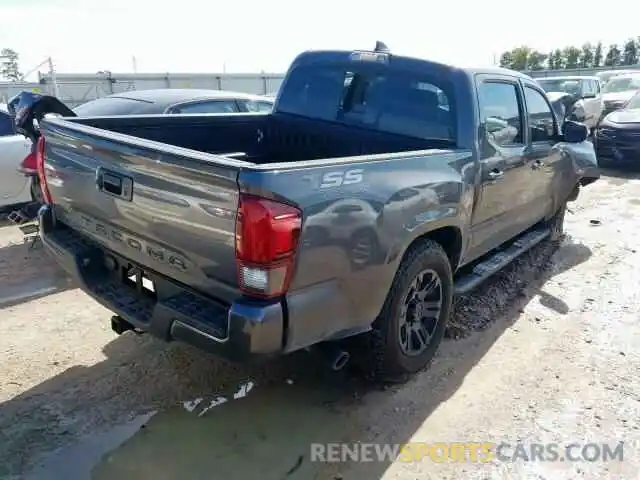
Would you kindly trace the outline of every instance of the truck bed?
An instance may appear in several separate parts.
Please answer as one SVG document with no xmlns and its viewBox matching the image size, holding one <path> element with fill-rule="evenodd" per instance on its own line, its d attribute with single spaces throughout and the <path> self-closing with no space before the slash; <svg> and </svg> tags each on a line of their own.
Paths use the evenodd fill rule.
<svg viewBox="0 0 640 480">
<path fill-rule="evenodd" d="M 290 162 L 418 150 L 450 146 L 439 142 L 333 123 L 283 114 L 236 114 L 230 115 L 184 115 L 88 118 L 73 118 L 67 119 L 75 123 L 202 152 L 230 156 L 237 159 L 257 164 Z"/>
<path fill-rule="evenodd" d="M 45 153 L 48 187 L 55 203 L 57 220 L 137 265 L 191 287 L 195 290 L 229 303 L 239 296 L 235 257 L 236 214 L 241 192 L 247 193 L 241 174 L 257 165 L 290 163 L 340 157 L 351 157 L 349 163 L 367 160 L 366 155 L 419 150 L 436 146 L 437 142 L 283 114 L 279 115 L 249 114 L 245 115 L 196 115 L 45 119 L 40 125 L 47 144 Z M 259 177 L 248 183 L 255 193 L 271 195 L 261 184 L 266 177 Z"/>
</svg>

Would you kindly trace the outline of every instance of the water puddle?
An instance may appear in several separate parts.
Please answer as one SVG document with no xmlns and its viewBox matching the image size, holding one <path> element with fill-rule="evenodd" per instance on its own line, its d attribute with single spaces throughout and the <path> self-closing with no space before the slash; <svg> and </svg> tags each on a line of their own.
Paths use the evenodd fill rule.
<svg viewBox="0 0 640 480">
<path fill-rule="evenodd" d="M 353 403 L 353 396 L 340 386 L 323 384 L 303 385 L 286 380 L 281 384 L 260 386 L 252 381 L 248 381 L 220 394 L 190 399 L 166 410 L 146 413 L 127 423 L 81 438 L 73 444 L 48 454 L 30 473 L 21 478 L 28 480 L 93 480 L 198 479 L 246 480 L 251 478 L 270 479 L 311 479 L 327 465 L 310 462 L 311 443 L 326 443 L 347 440 L 350 432 L 346 406 Z"/>
</svg>

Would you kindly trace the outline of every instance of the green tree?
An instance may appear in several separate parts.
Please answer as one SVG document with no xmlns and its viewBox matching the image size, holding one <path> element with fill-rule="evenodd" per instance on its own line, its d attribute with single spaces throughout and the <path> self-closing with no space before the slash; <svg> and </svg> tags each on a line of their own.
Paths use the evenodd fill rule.
<svg viewBox="0 0 640 480">
<path fill-rule="evenodd" d="M 591 68 L 594 63 L 594 49 L 591 43 L 586 42 L 582 47 L 582 50 L 580 58 L 580 67 L 585 68 Z"/>
<path fill-rule="evenodd" d="M 623 47 L 622 58 L 622 65 L 635 65 L 639 62 L 638 55 L 638 42 L 634 39 L 628 39 Z"/>
<path fill-rule="evenodd" d="M 10 81 L 17 81 L 23 78 L 19 70 L 19 54 L 10 48 L 5 48 L 0 51 L 0 77 Z"/>
<path fill-rule="evenodd" d="M 503 52 L 500 58 L 500 66 L 504 68 L 508 68 L 510 69 L 512 68 L 513 60 L 511 53 L 512 52 L 506 51 L 508 52 Z"/>
<path fill-rule="evenodd" d="M 554 69 L 555 59 L 554 51 L 552 51 L 547 54 L 547 62 L 546 68 L 549 69 Z"/>
<path fill-rule="evenodd" d="M 544 54 L 536 50 L 532 50 L 529 54 L 527 61 L 527 70 L 541 70 L 544 68 L 544 64 L 547 59 L 547 54 Z"/>
<path fill-rule="evenodd" d="M 581 53 L 581 50 L 573 46 L 564 47 L 563 54 L 565 61 L 564 68 L 571 69 L 578 68 Z"/>
<path fill-rule="evenodd" d="M 599 67 L 602 65 L 603 59 L 603 47 L 602 42 L 598 42 L 594 50 L 593 67 Z"/>
<path fill-rule="evenodd" d="M 515 48 L 511 51 L 512 63 L 512 69 L 520 71 L 526 70 L 528 64 L 529 56 L 532 51 L 529 47 L 525 46 L 520 46 Z"/>
<path fill-rule="evenodd" d="M 525 70 L 538 70 L 542 69 L 547 56 L 546 55 L 527 46 L 523 45 L 502 53 L 500 59 L 500 66 L 506 68 L 522 71 Z"/>
<path fill-rule="evenodd" d="M 617 45 L 618 44 L 611 44 L 609 48 L 605 57 L 604 64 L 606 66 L 617 66 L 621 64 L 621 52 Z"/>
<path fill-rule="evenodd" d="M 554 60 L 553 63 L 553 69 L 557 69 L 557 70 L 565 68 L 565 57 L 564 59 L 563 51 L 559 49 L 555 49 L 553 53 Z"/>
</svg>

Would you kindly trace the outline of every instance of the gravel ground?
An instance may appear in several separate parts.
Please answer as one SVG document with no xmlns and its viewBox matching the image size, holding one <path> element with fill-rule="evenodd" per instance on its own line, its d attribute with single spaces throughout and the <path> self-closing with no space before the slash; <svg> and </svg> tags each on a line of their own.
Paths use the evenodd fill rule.
<svg viewBox="0 0 640 480">
<path fill-rule="evenodd" d="M 348 373 L 328 374 L 316 360 L 304 353 L 258 366 L 235 366 L 180 344 L 166 345 L 147 336 L 115 336 L 108 326 L 109 313 L 65 281 L 39 249 L 28 251 L 14 227 L 0 227 L 0 305 L 2 368 L 0 379 L 0 478 L 120 478 L 124 479 L 223 478 L 413 479 L 438 478 L 639 478 L 640 388 L 636 375 L 640 362 L 638 240 L 640 227 L 635 214 L 640 204 L 640 180 L 612 174 L 584 190 L 567 217 L 567 236 L 559 245 L 541 244 L 472 295 L 458 300 L 445 343 L 431 369 L 401 386 L 377 390 Z M 389 462 L 324 464 L 309 462 L 310 442 L 355 441 L 384 443 L 427 442 L 615 442 L 625 440 L 625 462 L 547 462 L 437 463 L 427 460 L 417 463 Z M 20 285 L 23 296 L 34 285 L 48 294 L 24 301 L 15 300 Z M 221 395 L 228 401 L 212 410 Z"/>
</svg>

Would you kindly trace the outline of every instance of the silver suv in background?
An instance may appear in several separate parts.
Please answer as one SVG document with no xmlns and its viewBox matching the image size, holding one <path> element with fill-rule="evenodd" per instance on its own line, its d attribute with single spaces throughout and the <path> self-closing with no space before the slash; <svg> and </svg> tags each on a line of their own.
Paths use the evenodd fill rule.
<svg viewBox="0 0 640 480">
<path fill-rule="evenodd" d="M 616 76 L 625 74 L 634 73 L 640 73 L 640 70 L 606 70 L 608 71 L 598 72 L 596 75 L 600 81 L 603 86 L 611 79 Z"/>
<path fill-rule="evenodd" d="M 555 94 L 571 94 L 575 100 L 573 107 L 573 114 L 576 120 L 582 122 L 591 130 L 596 127 L 604 111 L 604 105 L 601 91 L 602 89 L 600 81 L 596 76 L 565 76 L 561 77 L 552 77 L 536 79 L 539 84 L 545 91 L 552 102 Z"/>
<path fill-rule="evenodd" d="M 625 74 L 616 76 L 609 80 L 602 90 L 605 110 L 604 115 L 624 107 L 629 100 L 640 90 L 640 72 Z"/>
</svg>

